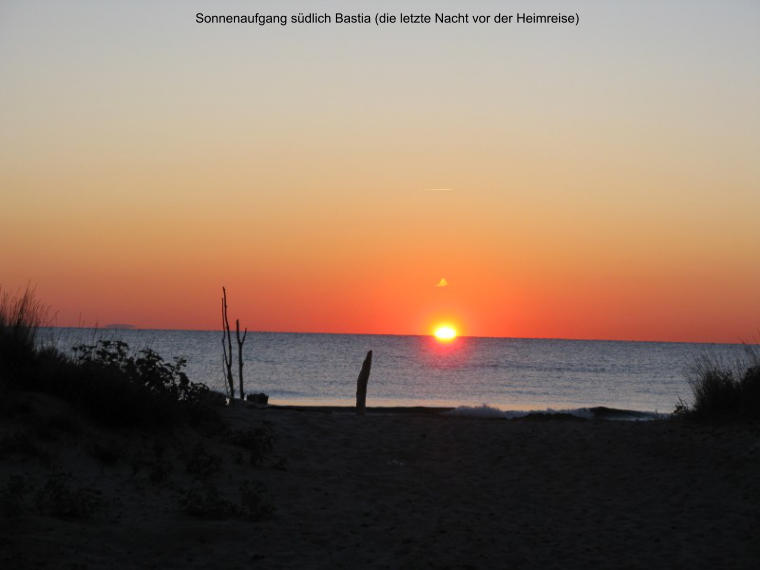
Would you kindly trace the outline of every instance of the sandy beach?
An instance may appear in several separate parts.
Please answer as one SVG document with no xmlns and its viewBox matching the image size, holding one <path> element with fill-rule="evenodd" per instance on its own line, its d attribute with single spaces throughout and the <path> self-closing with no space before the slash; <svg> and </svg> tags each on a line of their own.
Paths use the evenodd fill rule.
<svg viewBox="0 0 760 570">
<path fill-rule="evenodd" d="M 255 466 L 245 454 L 219 437 L 203 436 L 191 430 L 160 434 L 106 431 L 92 426 L 58 402 L 30 394 L 11 419 L 2 420 L 3 499 L 8 502 L 7 480 L 17 473 L 27 481 L 20 515 L 3 517 L 0 562 L 3 568 L 508 568 L 753 568 L 760 560 L 760 441 L 756 427 L 705 427 L 673 421 L 628 422 L 551 419 L 495 420 L 446 416 L 435 410 L 370 410 L 364 418 L 340 409 L 227 409 L 226 422 L 238 431 L 266 427 L 274 436 L 273 451 Z M 200 486 L 217 490 L 221 499 L 234 503 L 246 481 L 258 486 L 263 507 L 260 516 L 192 516 L 186 507 L 187 489 Z M 90 512 L 69 516 L 47 512 L 39 504 L 40 491 L 55 473 L 69 473 L 68 487 L 96 497 Z"/>
</svg>

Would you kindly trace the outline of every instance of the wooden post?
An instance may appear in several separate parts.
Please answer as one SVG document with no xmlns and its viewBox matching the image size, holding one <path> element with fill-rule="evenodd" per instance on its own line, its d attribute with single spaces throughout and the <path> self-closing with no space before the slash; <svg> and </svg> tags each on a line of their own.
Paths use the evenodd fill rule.
<svg viewBox="0 0 760 570">
<path fill-rule="evenodd" d="M 372 361 L 372 350 L 369 350 L 365 358 L 361 370 L 357 379 L 356 406 L 356 413 L 360 415 L 364 415 L 366 407 L 366 400 L 367 386 L 369 378 Z"/>
</svg>

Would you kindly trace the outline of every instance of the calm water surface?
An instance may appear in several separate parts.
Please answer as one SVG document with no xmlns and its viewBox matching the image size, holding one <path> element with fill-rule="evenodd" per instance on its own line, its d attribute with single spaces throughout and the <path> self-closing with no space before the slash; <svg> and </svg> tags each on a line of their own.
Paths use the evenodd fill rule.
<svg viewBox="0 0 760 570">
<path fill-rule="evenodd" d="M 273 404 L 354 404 L 357 375 L 367 350 L 373 350 L 373 364 L 368 391 L 368 405 L 488 405 L 507 410 L 554 409 L 606 406 L 648 411 L 671 412 L 678 398 L 691 398 L 686 374 L 697 358 L 708 355 L 731 363 L 744 355 L 747 349 L 742 345 L 536 339 L 460 338 L 449 344 L 442 344 L 430 337 L 410 336 L 274 333 L 249 333 L 244 349 L 246 391 L 265 391 Z M 43 340 L 68 351 L 75 343 L 93 343 L 101 338 L 125 340 L 133 349 L 150 347 L 166 358 L 181 356 L 188 359 L 187 372 L 191 380 L 205 382 L 210 388 L 224 392 L 220 331 L 104 330 L 60 328 L 43 330 Z"/>
</svg>

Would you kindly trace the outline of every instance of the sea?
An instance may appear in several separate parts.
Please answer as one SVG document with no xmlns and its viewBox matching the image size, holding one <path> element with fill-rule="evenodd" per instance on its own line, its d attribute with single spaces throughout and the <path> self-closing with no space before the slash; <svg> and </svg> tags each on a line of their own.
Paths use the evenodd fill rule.
<svg viewBox="0 0 760 570">
<path fill-rule="evenodd" d="M 690 382 L 696 363 L 703 357 L 730 365 L 743 359 L 751 348 L 745 345 L 545 339 L 459 337 L 446 344 L 430 336 L 414 336 L 249 332 L 243 347 L 245 392 L 266 392 L 272 405 L 354 405 L 356 380 L 367 351 L 374 351 L 367 395 L 367 406 L 441 406 L 475 410 L 515 412 L 538 411 L 575 411 L 601 407 L 634 410 L 661 415 L 671 413 L 679 400 L 692 401 Z M 204 383 L 214 390 L 225 393 L 221 331 L 50 328 L 41 330 L 41 341 L 68 352 L 77 344 L 93 344 L 100 340 L 122 340 L 134 351 L 150 347 L 167 360 L 179 357 L 187 359 L 186 371 L 191 381 Z M 233 336 L 235 382 L 237 387 L 237 347 Z"/>
</svg>

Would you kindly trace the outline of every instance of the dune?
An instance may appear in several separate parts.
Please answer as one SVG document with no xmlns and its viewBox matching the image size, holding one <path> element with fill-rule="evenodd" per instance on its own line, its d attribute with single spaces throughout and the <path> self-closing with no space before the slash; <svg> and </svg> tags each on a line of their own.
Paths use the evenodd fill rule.
<svg viewBox="0 0 760 570">
<path fill-rule="evenodd" d="M 274 436 L 273 451 L 254 463 L 245 450 L 219 435 L 186 429 L 157 433 L 105 430 L 93 425 L 58 401 L 29 394 L 13 414 L 4 415 L 0 445 L 4 507 L 13 506 L 8 482 L 22 477 L 29 489 L 17 495 L 19 512 L 3 514 L 0 565 L 5 568 L 421 568 L 481 568 L 504 567 L 577 568 L 610 567 L 635 568 L 751 568 L 760 560 L 757 507 L 760 496 L 760 450 L 756 428 L 744 426 L 707 427 L 671 420 L 636 422 L 503 419 L 452 416 L 439 409 L 369 409 L 364 417 L 340 408 L 227 408 L 223 415 L 233 434 L 264 428 Z M 62 486 L 84 503 L 67 514 L 39 506 L 40 491 L 59 473 L 69 475 Z M 206 500 L 222 505 L 246 503 L 245 511 L 214 510 Z"/>
</svg>

